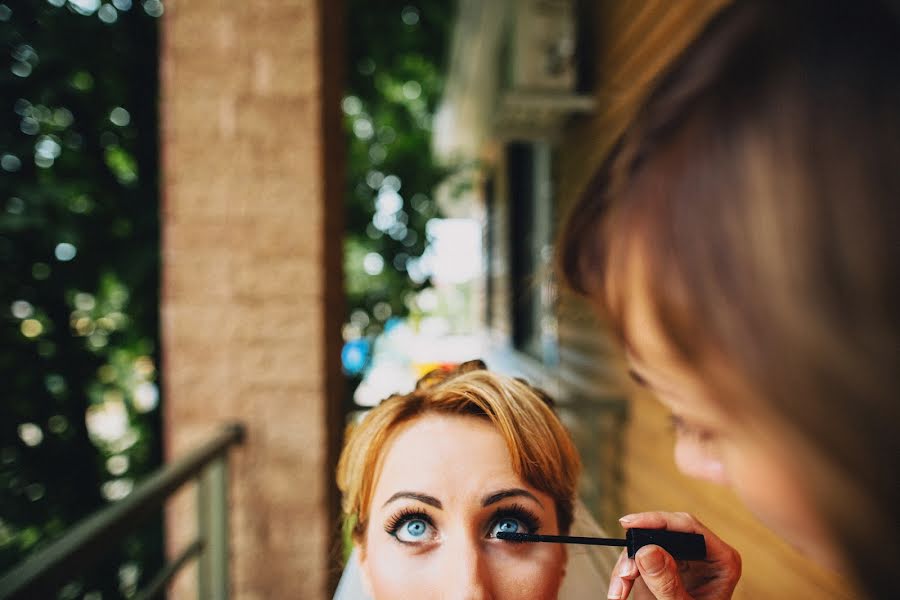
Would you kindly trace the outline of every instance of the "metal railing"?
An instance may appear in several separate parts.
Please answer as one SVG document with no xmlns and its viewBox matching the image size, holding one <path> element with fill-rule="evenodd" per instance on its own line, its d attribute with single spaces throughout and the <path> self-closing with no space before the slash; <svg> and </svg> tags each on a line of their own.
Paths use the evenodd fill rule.
<svg viewBox="0 0 900 600">
<path fill-rule="evenodd" d="M 227 600 L 229 580 L 227 473 L 228 450 L 231 446 L 242 443 L 245 435 L 244 426 L 231 423 L 210 440 L 184 457 L 154 473 L 125 498 L 110 505 L 78 523 L 59 539 L 29 557 L 0 577 L 0 600 L 27 599 L 55 597 L 57 589 L 103 557 L 108 549 L 139 525 L 141 521 L 162 508 L 165 502 L 184 484 L 194 478 L 197 482 L 198 536 L 173 561 L 165 565 L 134 598 L 145 600 L 157 597 L 176 574 L 192 559 L 198 559 L 198 597 L 205 599 Z"/>
</svg>

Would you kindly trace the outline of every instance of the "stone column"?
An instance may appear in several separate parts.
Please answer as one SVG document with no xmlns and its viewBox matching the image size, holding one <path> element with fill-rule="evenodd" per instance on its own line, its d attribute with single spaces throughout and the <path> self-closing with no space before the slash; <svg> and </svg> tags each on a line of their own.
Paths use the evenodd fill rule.
<svg viewBox="0 0 900 600">
<path fill-rule="evenodd" d="M 329 558 L 337 526 L 337 505 L 332 476 L 341 430 L 340 324 L 342 319 L 341 220 L 343 209 L 342 147 L 340 112 L 343 32 L 339 2 L 331 0 L 166 0 L 161 45 L 162 248 L 163 257 L 162 307 L 165 447 L 167 460 L 175 459 L 206 438 L 222 422 L 238 419 L 247 426 L 247 440 L 231 462 L 231 577 L 233 598 L 328 598 L 334 570 Z M 170 557 L 192 538 L 195 517 L 192 494 L 186 491 L 166 513 Z M 187 573 L 176 582 L 175 597 L 182 597 L 194 583 Z"/>
</svg>

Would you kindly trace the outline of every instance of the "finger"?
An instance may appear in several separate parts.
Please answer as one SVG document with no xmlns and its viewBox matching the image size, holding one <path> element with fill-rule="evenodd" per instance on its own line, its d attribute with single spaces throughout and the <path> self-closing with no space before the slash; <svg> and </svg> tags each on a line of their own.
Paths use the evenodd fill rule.
<svg viewBox="0 0 900 600">
<path fill-rule="evenodd" d="M 657 600 L 691 600 L 686 592 L 674 559 L 667 553 L 657 546 L 650 545 L 642 548 L 636 553 L 636 563 L 643 582 Z"/>
<path fill-rule="evenodd" d="M 617 600 L 627 597 L 632 585 L 634 579 L 640 575 L 633 559 L 628 558 L 627 554 L 627 550 L 623 550 L 613 568 L 610 578 L 610 583 L 608 591 L 607 598 L 611 600 Z"/>
<path fill-rule="evenodd" d="M 627 528 L 637 527 L 655 529 L 662 529 L 695 533 L 711 533 L 711 531 L 692 515 L 688 513 L 677 512 L 652 511 L 626 515 L 619 519 L 620 523 Z"/>
</svg>

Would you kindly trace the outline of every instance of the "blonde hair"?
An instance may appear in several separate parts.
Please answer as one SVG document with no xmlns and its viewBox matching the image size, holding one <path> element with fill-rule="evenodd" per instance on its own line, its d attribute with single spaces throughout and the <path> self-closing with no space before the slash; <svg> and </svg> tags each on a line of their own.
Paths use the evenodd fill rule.
<svg viewBox="0 0 900 600">
<path fill-rule="evenodd" d="M 402 424 L 429 414 L 465 415 L 488 420 L 505 440 L 514 472 L 530 485 L 552 497 L 556 503 L 558 525 L 561 532 L 567 532 L 571 524 L 577 480 L 580 472 L 580 461 L 572 439 L 552 409 L 552 401 L 545 393 L 523 381 L 487 371 L 481 361 L 471 361 L 452 371 L 437 370 L 425 376 L 412 393 L 392 396 L 373 409 L 350 432 L 337 467 L 337 483 L 341 492 L 345 525 L 351 528 L 354 541 L 363 542 L 372 497 L 381 463 L 393 433 Z"/>
</svg>

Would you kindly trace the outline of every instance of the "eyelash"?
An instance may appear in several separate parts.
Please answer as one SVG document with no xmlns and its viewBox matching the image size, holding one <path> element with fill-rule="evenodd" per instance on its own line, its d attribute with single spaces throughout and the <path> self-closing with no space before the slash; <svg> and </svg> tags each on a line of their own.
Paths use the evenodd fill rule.
<svg viewBox="0 0 900 600">
<path fill-rule="evenodd" d="M 628 369 L 628 374 L 633 381 L 638 385 L 642 387 L 649 387 L 648 382 L 642 376 L 632 369 Z"/>
<path fill-rule="evenodd" d="M 393 515 L 388 521 L 385 526 L 385 531 L 392 536 L 396 537 L 397 532 L 402 525 L 407 522 L 414 519 L 420 519 L 432 526 L 434 526 L 433 520 L 429 514 L 420 509 L 412 508 L 404 508 Z"/>
<path fill-rule="evenodd" d="M 541 522 L 535 513 L 518 504 L 507 506 L 496 509 L 488 521 L 488 532 L 500 520 L 506 518 L 512 518 L 521 522 L 525 527 L 528 533 L 535 533 L 541 528 Z M 420 519 L 434 528 L 433 518 L 426 512 L 417 508 L 404 508 L 390 517 L 385 526 L 385 532 L 397 538 L 397 533 L 401 526 L 411 520 Z M 397 539 L 402 543 L 408 544 L 410 542 L 404 542 Z"/>
<path fill-rule="evenodd" d="M 704 442 L 711 441 L 715 436 L 713 431 L 703 427 L 693 425 L 687 422 L 684 418 L 679 415 L 671 414 L 670 419 L 671 427 L 678 435 L 695 438 L 699 441 Z"/>
<path fill-rule="evenodd" d="M 498 508 L 493 514 L 489 520 L 489 531 L 500 520 L 506 518 L 511 518 L 520 521 L 525 527 L 528 533 L 535 533 L 540 529 L 541 523 L 536 514 L 523 506 L 518 504 L 514 504 L 509 506 Z"/>
</svg>

